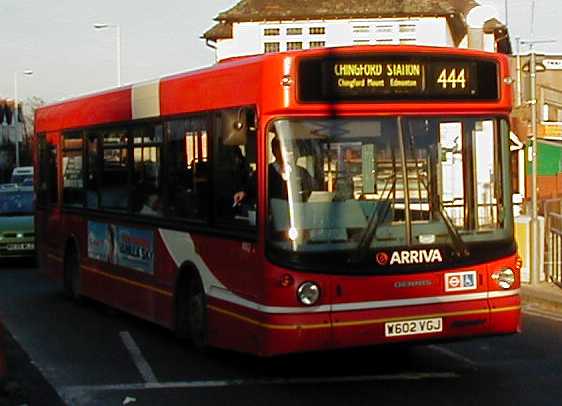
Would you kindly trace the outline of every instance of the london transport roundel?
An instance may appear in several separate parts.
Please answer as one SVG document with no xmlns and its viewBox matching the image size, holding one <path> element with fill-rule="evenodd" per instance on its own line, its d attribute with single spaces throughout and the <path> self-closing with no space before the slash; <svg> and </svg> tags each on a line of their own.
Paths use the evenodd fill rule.
<svg viewBox="0 0 562 406">
<path fill-rule="evenodd" d="M 378 264 L 383 266 L 388 264 L 389 260 L 389 255 L 385 252 L 380 252 L 376 254 L 376 261 Z"/>
</svg>

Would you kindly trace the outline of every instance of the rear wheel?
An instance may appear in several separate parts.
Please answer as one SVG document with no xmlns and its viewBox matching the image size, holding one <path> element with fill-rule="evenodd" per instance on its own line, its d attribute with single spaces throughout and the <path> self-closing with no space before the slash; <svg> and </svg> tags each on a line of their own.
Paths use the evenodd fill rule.
<svg viewBox="0 0 562 406">
<path fill-rule="evenodd" d="M 64 291 L 67 297 L 77 301 L 80 299 L 79 289 L 80 283 L 80 261 L 78 253 L 75 248 L 69 248 L 65 256 L 64 269 Z"/>
</svg>

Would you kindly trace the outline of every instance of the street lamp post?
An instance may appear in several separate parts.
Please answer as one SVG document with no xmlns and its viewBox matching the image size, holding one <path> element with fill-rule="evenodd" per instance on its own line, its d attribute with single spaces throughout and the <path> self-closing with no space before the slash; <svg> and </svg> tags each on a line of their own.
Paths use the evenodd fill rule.
<svg viewBox="0 0 562 406">
<path fill-rule="evenodd" d="M 531 183 L 532 191 L 532 232 L 531 234 L 533 239 L 532 260 L 531 284 L 535 285 L 539 283 L 540 279 L 539 260 L 539 245 L 538 208 L 537 183 L 537 152 L 538 148 L 537 139 L 537 109 L 536 86 L 536 58 L 533 46 L 531 44 L 530 69 L 530 75 L 531 87 L 530 91 L 531 113 L 531 124 L 532 132 L 531 136 L 532 144 L 532 179 Z"/>
<path fill-rule="evenodd" d="M 115 28 L 116 32 L 116 53 L 117 75 L 117 82 L 118 86 L 121 86 L 121 41 L 120 26 L 117 24 L 96 23 L 94 25 L 94 29 L 98 30 L 110 28 Z"/>
<path fill-rule="evenodd" d="M 19 148 L 20 136 L 19 132 L 18 101 L 18 86 L 17 81 L 18 73 L 22 73 L 24 75 L 29 76 L 33 74 L 33 70 L 27 70 L 20 72 L 18 71 L 14 72 L 14 112 L 12 120 L 16 139 L 16 146 L 15 150 L 16 160 L 16 167 L 20 167 L 20 157 Z"/>
<path fill-rule="evenodd" d="M 539 261 L 540 245 L 538 215 L 538 166 L 537 162 L 538 158 L 538 148 L 537 135 L 538 131 L 537 114 L 537 98 L 536 94 L 537 80 L 537 68 L 536 55 L 534 47 L 535 44 L 543 44 L 555 42 L 551 40 L 523 40 L 520 44 L 529 46 L 530 54 L 529 68 L 530 84 L 530 99 L 528 102 L 531 107 L 531 143 L 532 147 L 531 152 L 531 200 L 532 204 L 531 215 L 531 234 L 532 242 L 531 253 L 532 257 L 530 267 L 530 283 L 533 285 L 540 283 L 540 274 L 544 271 L 539 269 Z"/>
<path fill-rule="evenodd" d="M 515 40 L 516 40 L 516 105 L 517 107 L 521 106 L 522 102 L 522 77 L 521 56 L 520 47 L 521 43 L 521 39 L 518 35 Z"/>
</svg>

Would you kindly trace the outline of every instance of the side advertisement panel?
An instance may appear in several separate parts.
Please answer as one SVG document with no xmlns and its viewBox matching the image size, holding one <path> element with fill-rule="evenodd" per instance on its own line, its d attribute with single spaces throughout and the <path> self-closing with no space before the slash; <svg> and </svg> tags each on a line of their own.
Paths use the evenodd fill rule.
<svg viewBox="0 0 562 406">
<path fill-rule="evenodd" d="M 150 274 L 154 274 L 154 240 L 153 231 L 90 221 L 88 223 L 88 257 L 99 261 L 113 264 Z"/>
</svg>

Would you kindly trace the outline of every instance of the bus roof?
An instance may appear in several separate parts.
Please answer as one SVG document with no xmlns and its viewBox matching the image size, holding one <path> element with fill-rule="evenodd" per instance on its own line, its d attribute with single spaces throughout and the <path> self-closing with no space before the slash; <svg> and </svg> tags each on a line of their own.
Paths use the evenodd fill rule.
<svg viewBox="0 0 562 406">
<path fill-rule="evenodd" d="M 58 102 L 39 108 L 36 113 L 36 132 L 44 132 L 92 126 L 139 119 L 178 115 L 184 113 L 256 104 L 260 102 L 268 104 L 274 109 L 280 109 L 283 104 L 283 88 L 280 86 L 263 89 L 263 83 L 279 84 L 284 75 L 295 73 L 285 71 L 294 68 L 295 61 L 305 58 L 317 58 L 350 55 L 359 56 L 367 54 L 391 54 L 434 55 L 460 56 L 498 61 L 501 67 L 501 77 L 508 77 L 508 63 L 505 55 L 474 50 L 438 47 L 393 45 L 395 46 L 352 46 L 336 48 L 322 48 L 231 58 L 209 67 L 170 75 L 151 81 L 128 85 Z M 506 94 L 499 102 L 504 110 L 510 108 L 511 98 L 509 93 L 509 102 Z"/>
</svg>

